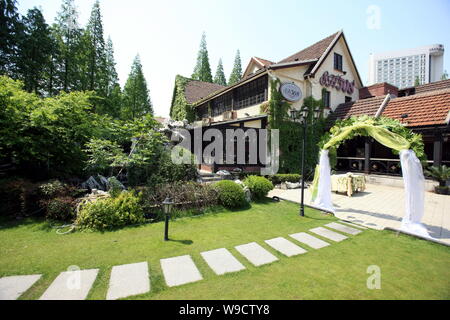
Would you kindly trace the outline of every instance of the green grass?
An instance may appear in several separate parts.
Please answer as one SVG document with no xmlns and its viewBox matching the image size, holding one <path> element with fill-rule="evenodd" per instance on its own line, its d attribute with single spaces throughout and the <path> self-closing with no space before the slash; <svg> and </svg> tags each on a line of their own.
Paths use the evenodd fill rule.
<svg viewBox="0 0 450 320">
<path fill-rule="evenodd" d="M 74 264 L 83 269 L 99 268 L 100 272 L 89 295 L 88 299 L 104 299 L 112 266 L 122 264 L 149 261 L 152 289 L 150 293 L 132 298 L 141 299 L 450 299 L 450 248 L 429 242 L 387 231 L 367 230 L 342 242 L 317 250 L 304 246 L 309 252 L 303 255 L 287 258 L 276 252 L 265 244 L 264 240 L 303 231 L 325 224 L 336 219 L 308 209 L 304 218 L 298 217 L 298 206 L 288 202 L 270 203 L 253 204 L 249 209 L 234 212 L 226 211 L 204 216 L 180 219 L 170 223 L 170 236 L 173 241 L 163 242 L 164 223 L 158 223 L 107 232 L 78 232 L 67 235 L 58 235 L 46 222 L 31 220 L 0 224 L 0 276 L 43 273 L 43 277 L 20 299 L 38 299 L 59 273 Z M 165 284 L 158 259 L 177 256 L 191 254 L 205 280 L 169 289 Z M 228 248 L 248 269 L 236 273 L 216 276 L 201 257 L 200 252 L 223 247 Z M 272 264 L 256 268 L 251 265 L 235 250 L 233 246 L 255 241 L 276 255 L 280 260 Z M 367 268 L 371 265 L 378 265 L 381 269 L 381 290 L 367 290 Z"/>
</svg>

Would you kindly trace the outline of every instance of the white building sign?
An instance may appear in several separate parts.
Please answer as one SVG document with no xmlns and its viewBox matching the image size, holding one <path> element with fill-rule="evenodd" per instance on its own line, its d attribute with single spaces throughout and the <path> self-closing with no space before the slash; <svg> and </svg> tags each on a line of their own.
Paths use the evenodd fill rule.
<svg viewBox="0 0 450 320">
<path fill-rule="evenodd" d="M 283 97 L 287 100 L 291 102 L 295 102 L 300 100 L 302 98 L 302 94 L 301 90 L 298 86 L 293 83 L 285 83 L 281 85 L 280 90 L 281 93 Z"/>
</svg>

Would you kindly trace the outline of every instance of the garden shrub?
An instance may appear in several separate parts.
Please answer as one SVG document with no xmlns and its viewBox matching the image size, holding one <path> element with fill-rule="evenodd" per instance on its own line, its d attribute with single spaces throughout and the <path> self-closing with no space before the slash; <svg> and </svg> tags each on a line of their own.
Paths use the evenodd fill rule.
<svg viewBox="0 0 450 320">
<path fill-rule="evenodd" d="M 286 182 L 296 183 L 300 181 L 301 175 L 299 174 L 277 174 L 269 176 L 268 175 L 268 179 L 275 185 L 277 185 Z"/>
<path fill-rule="evenodd" d="M 145 222 L 144 213 L 140 201 L 140 196 L 136 195 L 132 192 L 123 192 L 115 198 L 110 198 L 100 199 L 94 202 L 83 205 L 79 211 L 77 216 L 76 223 L 79 227 L 84 228 L 100 230 L 110 229 L 128 225 L 137 224 Z"/>
<path fill-rule="evenodd" d="M 232 181 L 228 180 L 222 180 L 214 184 L 214 188 L 217 190 L 218 194 L 219 203 L 225 207 L 230 208 L 239 208 L 244 206 L 247 202 L 245 198 L 245 193 L 242 187 L 238 184 Z"/>
<path fill-rule="evenodd" d="M 161 184 L 156 186 L 141 188 L 142 192 L 142 196 L 141 198 L 145 213 L 151 218 L 155 220 L 161 220 L 164 218 L 161 205 L 166 197 L 170 197 L 174 203 L 174 209 L 172 216 L 179 217 L 202 213 L 207 209 L 215 206 L 218 204 L 217 193 L 215 189 L 210 185 L 189 181 L 191 182 L 183 182 L 179 181 L 174 183 Z"/>
<path fill-rule="evenodd" d="M 264 177 L 258 176 L 252 175 L 254 176 L 249 176 L 243 181 L 244 185 L 248 187 L 250 189 L 252 196 L 253 199 L 260 200 L 265 198 L 269 191 L 273 189 L 274 187 L 271 181 L 270 181 Z"/>
<path fill-rule="evenodd" d="M 121 193 L 123 189 L 123 185 L 120 183 L 116 177 L 109 177 L 108 180 L 109 187 L 108 191 L 112 198 L 116 197 Z"/>
<path fill-rule="evenodd" d="M 71 197 L 66 196 L 64 197 L 57 197 L 50 200 L 46 203 L 46 218 L 51 219 L 63 221 L 67 221 L 75 219 L 76 200 Z"/>
</svg>

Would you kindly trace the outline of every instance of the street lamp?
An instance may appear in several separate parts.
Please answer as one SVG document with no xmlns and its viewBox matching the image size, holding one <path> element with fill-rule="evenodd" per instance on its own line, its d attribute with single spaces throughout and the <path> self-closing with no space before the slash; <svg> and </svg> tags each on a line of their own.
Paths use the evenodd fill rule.
<svg viewBox="0 0 450 320">
<path fill-rule="evenodd" d="M 304 183 L 305 171 L 304 173 L 305 167 L 305 157 L 306 135 L 307 124 L 308 112 L 308 108 L 303 108 L 299 111 L 291 110 L 291 119 L 295 122 L 298 118 L 303 125 L 302 151 L 301 170 L 301 197 L 300 216 L 304 216 L 304 187 L 305 187 Z M 313 118 L 317 120 L 320 116 L 321 110 L 316 108 L 313 112 Z"/>
<path fill-rule="evenodd" d="M 168 235 L 168 230 L 170 214 L 174 203 L 172 201 L 170 197 L 166 197 L 166 198 L 162 204 L 163 205 L 163 209 L 165 216 L 165 231 L 164 240 L 167 241 L 169 240 Z"/>
</svg>

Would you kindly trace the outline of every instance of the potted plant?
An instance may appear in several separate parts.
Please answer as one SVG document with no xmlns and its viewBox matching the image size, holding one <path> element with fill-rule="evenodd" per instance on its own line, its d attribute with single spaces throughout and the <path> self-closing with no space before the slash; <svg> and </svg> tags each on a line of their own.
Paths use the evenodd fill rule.
<svg viewBox="0 0 450 320">
<path fill-rule="evenodd" d="M 435 189 L 436 193 L 441 194 L 450 194 L 449 190 L 450 191 L 448 186 L 446 186 L 446 182 L 450 179 L 450 167 L 445 166 L 447 165 L 444 165 L 440 166 L 433 166 L 426 170 L 425 169 L 426 174 L 430 176 L 439 182 L 439 186 L 436 186 Z"/>
</svg>

